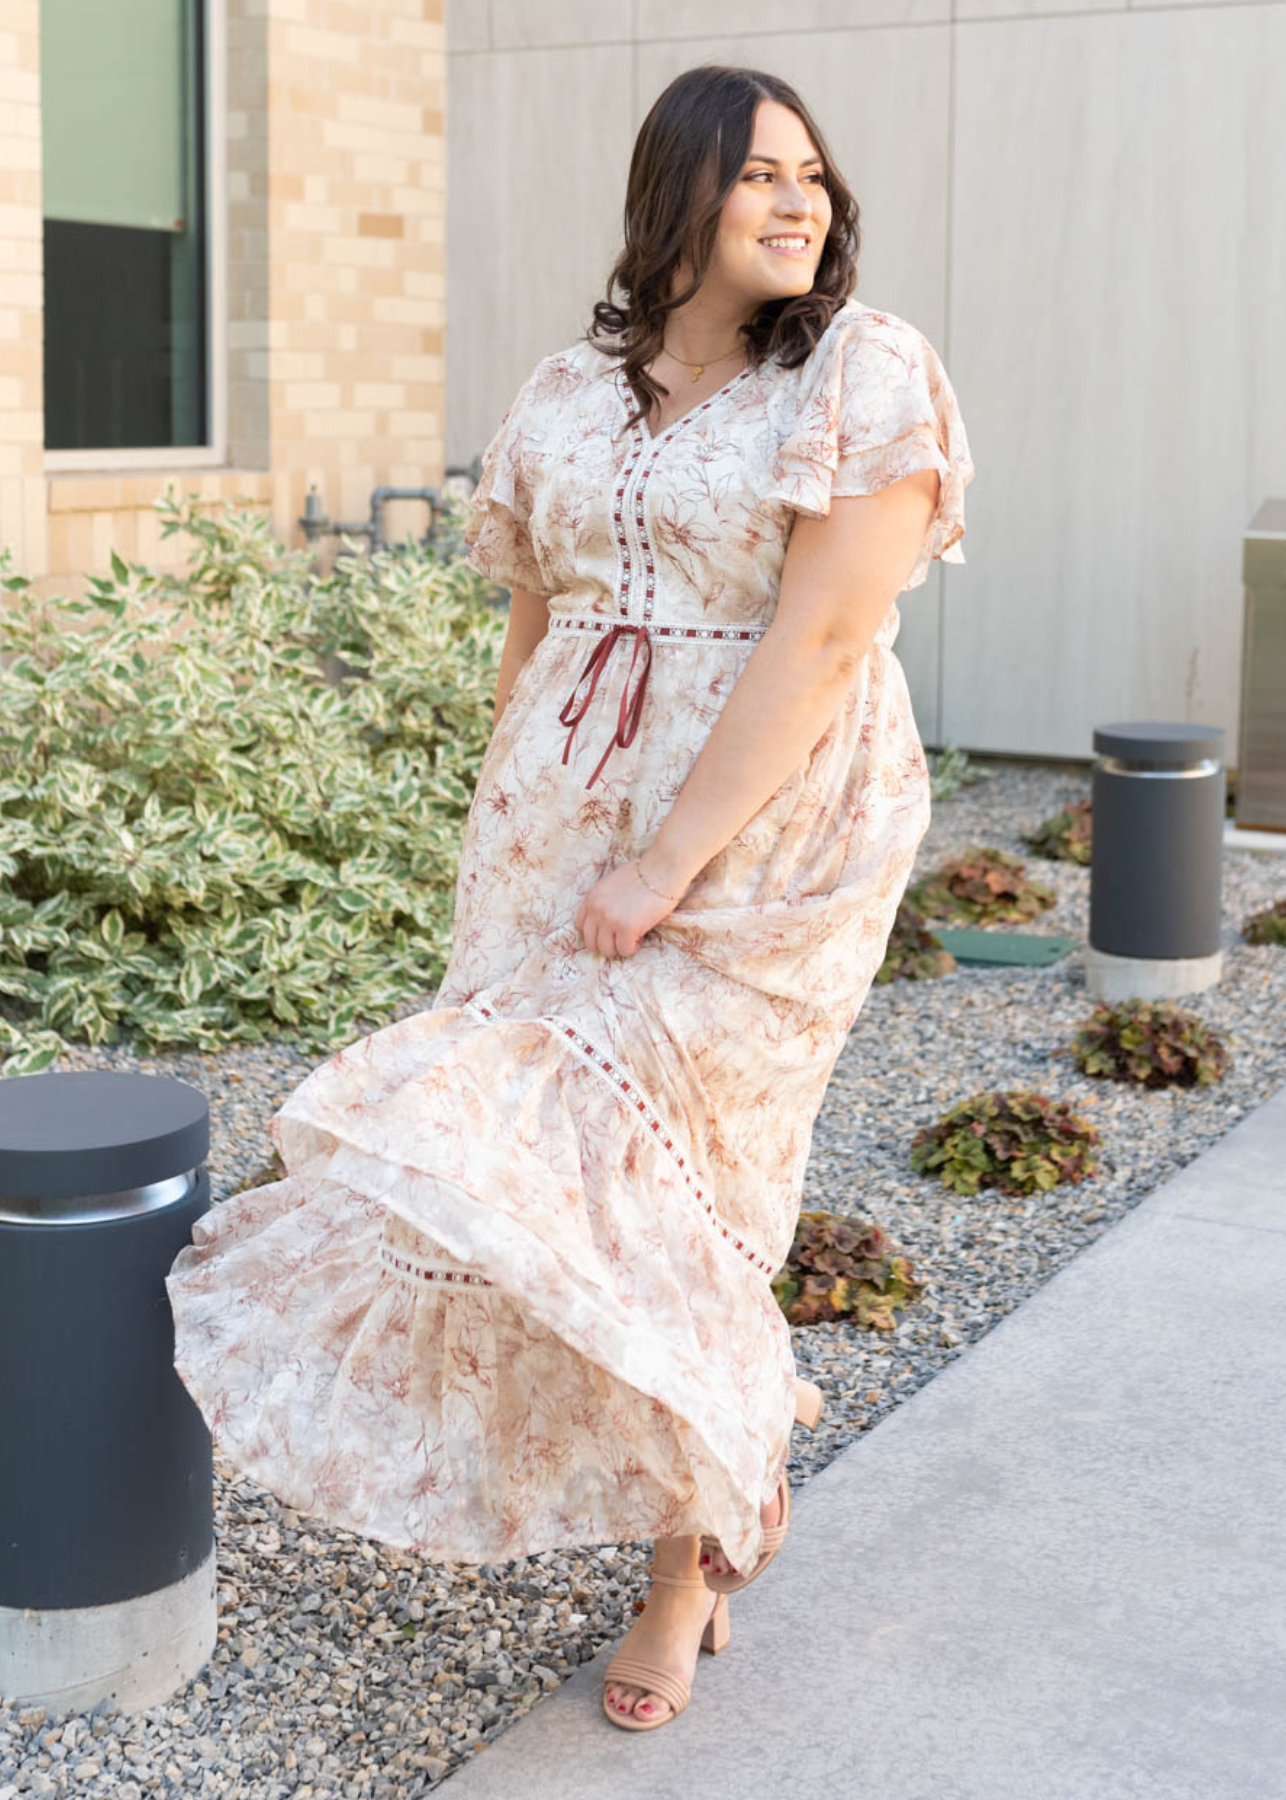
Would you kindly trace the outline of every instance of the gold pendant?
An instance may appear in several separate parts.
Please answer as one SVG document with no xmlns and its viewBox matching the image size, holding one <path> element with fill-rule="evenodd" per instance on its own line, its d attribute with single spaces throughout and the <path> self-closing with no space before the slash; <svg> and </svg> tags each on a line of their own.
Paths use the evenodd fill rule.
<svg viewBox="0 0 1286 1800">
<path fill-rule="evenodd" d="M 703 371 L 704 364 L 696 367 L 695 371 L 692 376 L 692 382 L 694 383 L 698 381 Z"/>
</svg>

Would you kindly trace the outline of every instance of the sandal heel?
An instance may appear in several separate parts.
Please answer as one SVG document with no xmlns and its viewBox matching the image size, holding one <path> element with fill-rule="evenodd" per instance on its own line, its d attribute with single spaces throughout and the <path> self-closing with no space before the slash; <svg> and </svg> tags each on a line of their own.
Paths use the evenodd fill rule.
<svg viewBox="0 0 1286 1800">
<path fill-rule="evenodd" d="M 730 1629 L 726 1594 L 720 1593 L 710 1618 L 705 1627 L 700 1642 L 700 1648 L 713 1654 L 717 1654 L 727 1647 L 730 1640 Z"/>
<path fill-rule="evenodd" d="M 820 1419 L 823 1405 L 823 1392 L 815 1383 L 796 1376 L 796 1403 L 795 1420 L 811 1431 L 815 1429 Z"/>
</svg>

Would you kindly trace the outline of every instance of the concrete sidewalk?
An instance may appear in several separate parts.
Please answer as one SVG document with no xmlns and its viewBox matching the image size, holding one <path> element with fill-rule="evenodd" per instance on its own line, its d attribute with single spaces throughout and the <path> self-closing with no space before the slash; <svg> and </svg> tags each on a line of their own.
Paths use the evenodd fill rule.
<svg viewBox="0 0 1286 1800">
<path fill-rule="evenodd" d="M 1107 1232 L 944 1371 L 796 1493 L 789 1541 L 770 1573 L 730 1601 L 732 1642 L 720 1657 L 699 1656 L 689 1709 L 657 1731 L 627 1735 L 602 1716 L 600 1694 L 611 1645 L 443 1785 L 459 1800 L 763 1800 L 786 1791 L 885 1800 L 1286 1800 L 1286 1088 Z"/>
</svg>

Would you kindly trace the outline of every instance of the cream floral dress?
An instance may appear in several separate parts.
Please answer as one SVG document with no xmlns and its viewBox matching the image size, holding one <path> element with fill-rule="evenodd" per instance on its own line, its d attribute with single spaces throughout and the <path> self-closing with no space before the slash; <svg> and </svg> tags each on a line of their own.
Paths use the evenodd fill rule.
<svg viewBox="0 0 1286 1800">
<path fill-rule="evenodd" d="M 796 1222 L 813 1126 L 831 1070 L 877 970 L 930 813 L 929 774 L 894 644 L 900 616 L 892 604 L 836 715 L 813 749 L 627 959 L 588 952 L 572 922 L 586 891 L 652 840 L 773 613 L 794 513 L 826 516 L 831 496 L 867 494 L 916 469 L 938 469 L 941 499 L 907 586 L 922 584 L 932 558 L 962 563 L 963 491 L 973 472 L 963 422 L 940 358 L 914 325 L 851 299 L 840 308 L 804 366 L 747 369 L 655 436 L 628 420 L 634 401 L 615 361 L 583 341 L 539 361 L 488 447 L 465 539 L 475 571 L 549 596 L 550 628 L 519 673 L 481 765 L 462 850 L 451 961 L 432 1007 L 350 1044 L 312 1071 L 269 1122 L 286 1177 L 220 1202 L 196 1222 L 166 1281 L 176 1323 L 175 1365 L 229 1461 L 302 1512 L 436 1560 L 492 1562 L 561 1547 L 711 1531 L 737 1567 L 751 1566 L 761 1546 L 760 1516 L 788 1452 L 794 1405 L 791 1335 L 771 1290 Z"/>
</svg>

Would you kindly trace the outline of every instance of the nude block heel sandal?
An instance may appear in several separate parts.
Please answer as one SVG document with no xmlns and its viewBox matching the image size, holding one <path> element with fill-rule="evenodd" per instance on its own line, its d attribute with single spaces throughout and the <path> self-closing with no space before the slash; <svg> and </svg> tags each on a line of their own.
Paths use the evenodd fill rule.
<svg viewBox="0 0 1286 1800">
<path fill-rule="evenodd" d="M 712 1590 L 721 1595 L 739 1591 L 762 1574 L 785 1541 L 790 1519 L 790 1490 L 787 1475 L 783 1468 L 777 1492 L 780 1507 L 778 1523 L 763 1530 L 763 1548 L 759 1559 L 749 1574 L 707 1572 L 703 1578 Z M 796 1377 L 796 1421 L 811 1430 L 815 1428 L 821 1416 L 823 1400 L 822 1390 L 812 1382 Z M 718 1540 L 703 1534 L 700 1541 L 700 1554 L 707 1556 L 723 1552 Z"/>
<path fill-rule="evenodd" d="M 691 1686 L 672 1671 L 633 1656 L 618 1654 L 612 1658 L 604 1672 L 603 1711 L 613 1723 L 625 1729 L 646 1730 L 666 1724 L 681 1713 L 689 1702 Z M 673 1710 L 655 1719 L 639 1719 L 634 1711 L 624 1714 L 614 1712 L 608 1704 L 607 1686 L 613 1683 L 629 1684 L 662 1697 Z M 719 1594 L 702 1634 L 699 1648 L 716 1655 L 728 1646 L 730 1636 L 726 1596 Z M 681 1577 L 653 1572 L 651 1582 L 675 1586 L 708 1586 L 703 1576 Z"/>
<path fill-rule="evenodd" d="M 815 1383 L 796 1376 L 796 1403 L 795 1420 L 810 1431 L 815 1429 L 820 1419 L 823 1405 L 823 1392 Z"/>
</svg>

